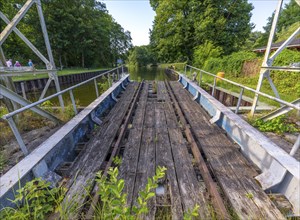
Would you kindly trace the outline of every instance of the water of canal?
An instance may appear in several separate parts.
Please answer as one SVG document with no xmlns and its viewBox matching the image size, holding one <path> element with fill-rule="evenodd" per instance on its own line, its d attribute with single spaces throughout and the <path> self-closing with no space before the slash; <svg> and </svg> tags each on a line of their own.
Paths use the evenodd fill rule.
<svg viewBox="0 0 300 220">
<path fill-rule="evenodd" d="M 164 69 L 157 67 L 150 67 L 152 68 L 144 67 L 130 67 L 128 71 L 130 74 L 130 79 L 135 81 L 150 80 L 162 81 L 165 80 L 170 80 L 170 77 L 166 74 Z M 78 106 L 84 107 L 88 105 L 93 101 L 96 99 L 96 94 L 93 80 L 92 82 L 85 85 L 83 85 L 73 90 L 73 92 L 76 102 L 80 105 Z M 40 95 L 40 90 L 39 92 L 33 93 L 30 96 L 30 100 L 33 101 L 39 100 L 38 99 Z M 63 96 L 64 100 L 66 103 L 70 103 L 70 100 L 69 93 L 65 93 Z M 55 89 L 54 88 L 50 88 L 45 96 L 49 96 L 51 94 L 55 93 Z M 58 99 L 54 98 L 51 102 L 54 106 L 58 106 Z M 108 89 L 103 86 L 99 85 L 99 93 L 104 92 L 105 89 Z M 73 85 L 63 85 L 61 89 L 65 89 Z"/>
</svg>

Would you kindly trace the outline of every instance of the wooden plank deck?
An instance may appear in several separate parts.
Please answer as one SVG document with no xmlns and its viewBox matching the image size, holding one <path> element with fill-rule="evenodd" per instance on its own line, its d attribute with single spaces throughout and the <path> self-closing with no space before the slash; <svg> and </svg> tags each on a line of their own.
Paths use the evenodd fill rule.
<svg viewBox="0 0 300 220">
<path fill-rule="evenodd" d="M 192 158 L 188 151 L 188 144 L 184 138 L 177 122 L 176 116 L 172 107 L 164 82 L 158 82 L 156 86 L 157 94 L 153 94 L 151 90 L 148 92 L 148 97 L 139 104 L 133 121 L 133 125 L 129 133 L 128 141 L 125 146 L 123 161 L 120 168 L 120 178 L 125 178 L 125 192 L 129 194 L 128 201 L 129 205 L 134 204 L 139 192 L 144 188 L 147 182 L 147 178 L 154 175 L 156 166 L 165 166 L 167 169 L 166 178 L 160 183 L 164 189 L 164 195 L 160 195 L 151 201 L 150 200 L 149 213 L 144 219 L 154 219 L 156 213 L 170 211 L 169 215 L 174 219 L 183 219 L 183 213 L 193 209 L 196 204 L 200 205 L 199 215 L 204 219 L 210 219 L 209 202 L 206 198 L 206 193 L 205 186 L 198 179 L 193 167 Z M 147 82 L 145 88 L 149 88 Z"/>
<path fill-rule="evenodd" d="M 177 82 L 171 82 L 171 90 L 167 89 L 165 82 L 144 82 L 130 122 L 127 128 L 127 134 L 120 144 L 122 160 L 119 177 L 125 180 L 124 193 L 127 193 L 127 206 L 135 205 L 139 192 L 144 189 L 148 178 L 154 176 L 156 166 L 165 166 L 167 169 L 165 178 L 159 182 L 159 187 L 164 190 L 149 201 L 149 213 L 142 219 L 183 219 L 184 213 L 193 209 L 196 205 L 200 206 L 198 213 L 200 219 L 212 219 L 215 215 L 212 198 L 199 170 L 192 153 L 191 146 L 184 132 L 185 126 L 180 120 L 177 112 L 174 108 L 174 97 L 169 94 L 173 92 L 190 128 L 199 148 L 218 184 L 220 193 L 224 198 L 227 210 L 233 210 L 234 214 L 230 212 L 233 218 L 237 216 L 241 219 L 285 219 L 282 215 L 264 192 L 253 179 L 258 173 L 240 152 L 238 147 L 229 140 L 221 129 L 209 123 L 209 118 L 205 111 L 193 100 L 191 95 L 183 89 L 181 84 Z M 66 199 L 77 197 L 76 202 L 84 202 L 78 194 L 84 194 L 90 180 L 95 178 L 95 173 L 103 167 L 116 138 L 120 127 L 138 87 L 138 83 L 131 83 L 114 107 L 104 119 L 99 129 L 88 143 L 75 161 L 70 174 L 70 179 L 67 184 L 69 189 Z"/>
</svg>

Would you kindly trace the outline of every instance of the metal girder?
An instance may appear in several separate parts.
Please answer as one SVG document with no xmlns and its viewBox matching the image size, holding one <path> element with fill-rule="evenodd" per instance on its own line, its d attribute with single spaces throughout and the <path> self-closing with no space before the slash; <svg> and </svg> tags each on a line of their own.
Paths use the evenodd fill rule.
<svg viewBox="0 0 300 220">
<path fill-rule="evenodd" d="M 273 70 L 283 71 L 296 72 L 300 72 L 300 68 L 294 67 L 283 67 L 277 66 L 267 67 L 263 66 L 261 67 L 262 69 Z"/>
<path fill-rule="evenodd" d="M 42 31 L 43 34 L 46 47 L 48 56 L 51 64 L 52 66 L 52 68 L 46 68 L 49 69 L 55 69 L 55 65 L 53 56 L 49 39 L 47 31 L 44 17 L 41 5 L 41 1 L 40 0 L 36 0 L 37 4 L 37 9 L 41 25 Z"/>
<path fill-rule="evenodd" d="M 282 50 L 286 48 L 286 46 L 288 46 L 291 41 L 300 33 L 300 27 L 299 27 L 282 45 L 276 50 L 274 54 L 272 54 L 270 58 L 267 60 L 272 63 L 273 63 L 274 59 L 279 55 Z"/>
<path fill-rule="evenodd" d="M 300 27 L 275 51 L 270 57 L 270 55 L 272 43 L 275 35 L 277 23 L 280 15 L 280 11 L 282 7 L 283 1 L 284 0 L 278 0 L 278 4 L 276 10 L 273 20 L 268 42 L 265 53 L 263 62 L 261 67 L 260 74 L 257 86 L 256 91 L 259 92 L 261 88 L 263 80 L 266 77 L 268 80 L 274 93 L 277 98 L 280 98 L 279 94 L 271 78 L 270 77 L 270 70 L 280 70 L 289 71 L 300 72 L 299 68 L 274 67 L 272 67 L 273 62 L 275 58 L 279 55 L 282 50 L 286 48 L 289 44 L 300 32 Z M 260 94 L 256 93 L 253 100 L 252 107 L 250 113 L 251 116 L 253 116 L 255 112 L 257 103 L 258 101 L 259 95 Z M 300 0 L 296 0 L 300 7 Z"/>
<path fill-rule="evenodd" d="M 0 94 L 5 97 L 6 97 L 15 102 L 23 106 L 25 106 L 30 104 L 32 103 L 12 91 L 6 88 L 5 86 L 1 85 L 0 86 Z M 33 106 L 31 110 L 42 116 L 47 118 L 57 123 L 61 123 L 61 120 L 57 118 L 51 114 L 36 106 L 34 108 Z M 6 117 L 5 119 L 7 119 Z"/>
<path fill-rule="evenodd" d="M 0 46 L 2 45 L 9 35 L 20 21 L 25 15 L 30 8 L 35 2 L 35 0 L 28 0 L 15 16 L 12 20 L 5 28 L 0 34 Z"/>
<path fill-rule="evenodd" d="M 13 30 L 27 45 L 46 65 L 47 67 L 47 65 L 51 65 L 47 58 L 28 40 L 15 26 L 13 29 Z M 10 22 L 8 18 L 0 11 L 0 16 L 3 21 L 7 24 L 11 23 Z"/>
<path fill-rule="evenodd" d="M 279 116 L 285 114 L 290 111 L 294 109 L 288 106 L 284 106 L 280 108 L 261 118 L 261 119 L 265 121 L 270 120 Z M 300 98 L 292 102 L 292 104 L 297 105 L 297 104 L 300 105 Z"/>
<path fill-rule="evenodd" d="M 53 56 L 47 31 L 44 17 L 40 0 L 28 0 L 24 5 L 19 11 L 15 17 L 10 22 L 4 14 L 0 12 L 0 16 L 7 24 L 6 28 L 1 32 L 0 39 L 0 47 L 11 32 L 14 31 L 31 49 L 46 65 L 47 71 L 48 69 L 48 74 L 49 78 L 53 79 L 55 83 L 55 85 L 57 92 L 61 91 L 58 79 Z M 16 26 L 35 2 L 36 4 L 38 13 L 40 21 L 42 31 L 46 47 L 49 60 L 28 40 L 16 27 Z M 59 101 L 62 108 L 63 110 L 64 106 L 64 102 L 62 96 L 59 96 Z"/>
</svg>

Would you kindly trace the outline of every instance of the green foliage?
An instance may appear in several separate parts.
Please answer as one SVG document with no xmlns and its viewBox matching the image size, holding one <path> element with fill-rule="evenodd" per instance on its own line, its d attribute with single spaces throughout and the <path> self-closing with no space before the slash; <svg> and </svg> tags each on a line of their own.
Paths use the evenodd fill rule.
<svg viewBox="0 0 300 220">
<path fill-rule="evenodd" d="M 260 131 L 267 132 L 274 132 L 278 133 L 291 132 L 298 132 L 300 131 L 299 127 L 298 129 L 294 124 L 288 122 L 287 117 L 285 116 L 280 116 L 278 117 L 273 119 L 265 122 L 263 120 L 259 119 L 258 119 L 253 122 L 252 123 L 253 126 L 258 128 Z"/>
<path fill-rule="evenodd" d="M 151 46 L 136 46 L 129 52 L 128 61 L 129 65 L 140 66 L 145 66 L 149 64 L 156 64 L 156 60 L 155 56 L 150 47 Z"/>
<path fill-rule="evenodd" d="M 300 8 L 298 4 L 297 4 L 295 0 L 293 0 L 286 4 L 284 10 L 281 11 L 280 16 L 278 22 L 277 28 L 279 32 L 280 32 L 287 28 L 296 22 L 299 22 L 300 20 Z"/>
<path fill-rule="evenodd" d="M 2 117 L 4 115 L 9 113 L 7 108 L 3 106 L 2 108 L 0 105 L 0 117 Z"/>
<path fill-rule="evenodd" d="M 289 95 L 292 95 L 299 94 L 295 96 L 300 96 L 300 80 L 299 73 L 295 72 L 271 71 L 271 77 L 278 90 L 282 93 Z M 300 61 L 300 52 L 295 50 L 285 49 L 277 56 L 274 62 L 274 66 L 288 66 L 292 63 Z"/>
<path fill-rule="evenodd" d="M 222 53 L 222 48 L 220 47 L 215 47 L 211 41 L 207 41 L 202 45 L 200 45 L 195 48 L 193 59 L 194 57 L 193 65 L 195 65 L 201 68 L 205 65 L 206 60 L 209 58 L 219 58 Z"/>
<path fill-rule="evenodd" d="M 100 197 L 101 201 L 101 206 L 96 208 L 96 214 L 95 218 L 100 219 L 123 219 L 129 220 L 140 219 L 144 214 L 148 213 L 147 202 L 156 194 L 152 191 L 158 186 L 157 184 L 159 180 L 165 176 L 166 168 L 162 167 L 157 167 L 156 173 L 152 178 L 148 178 L 148 182 L 146 185 L 144 190 L 139 193 L 139 197 L 137 199 L 137 205 L 134 205 L 131 210 L 127 205 L 127 194 L 123 193 L 125 183 L 123 179 L 118 179 L 119 171 L 117 167 L 115 168 L 110 167 L 108 171 L 108 177 L 103 176 L 102 172 L 98 172 L 97 175 L 98 179 L 96 180 L 99 188 L 98 193 Z"/>
<path fill-rule="evenodd" d="M 300 25 L 300 21 L 299 21 L 287 27 L 282 28 L 282 30 L 281 31 L 277 33 L 277 42 L 280 42 L 288 39 L 296 30 Z M 300 38 L 300 34 L 296 37 Z M 300 8 L 299 6 L 298 8 Z"/>
<path fill-rule="evenodd" d="M 7 157 L 4 152 L 5 151 L 0 151 L 0 175 L 5 166 L 7 162 Z"/>
<path fill-rule="evenodd" d="M 41 104 L 41 107 L 53 107 L 53 103 L 49 100 L 46 101 Z"/>
<path fill-rule="evenodd" d="M 34 180 L 26 183 L 26 185 L 18 190 L 14 200 L 12 201 L 17 207 L 16 209 L 12 208 L 6 208 L 1 211 L 0 217 L 5 220 L 16 219 L 35 219 L 33 220 L 41 219 L 45 219 L 48 214 L 54 212 L 58 204 L 62 201 L 64 197 L 65 189 L 63 188 L 50 188 L 50 183 L 48 183 L 43 180 L 39 179 Z"/>
<path fill-rule="evenodd" d="M 188 212 L 184 213 L 184 220 L 192 220 L 195 218 L 193 217 L 198 217 L 198 211 L 200 207 L 199 205 L 194 205 L 196 206 L 192 209 L 194 210 L 189 210 Z"/>
<path fill-rule="evenodd" d="M 150 3 L 156 13 L 153 28 L 150 32 L 150 43 L 161 62 L 176 62 L 193 61 L 194 50 L 199 46 L 204 45 L 206 41 L 211 41 L 215 47 L 221 47 L 223 52 L 227 54 L 237 50 L 243 44 L 250 33 L 252 28 L 250 21 L 252 6 L 245 0 L 238 0 L 233 2 L 228 0 L 222 1 L 203 0 L 205 1 L 191 0 L 174 1 L 164 0 L 159 1 L 155 0 L 151 0 Z"/>
<path fill-rule="evenodd" d="M 232 55 L 225 56 L 218 58 L 208 58 L 208 59 L 205 63 L 204 69 L 211 72 L 215 73 L 221 71 L 225 72 L 226 75 L 230 76 L 239 77 L 241 73 L 241 71 L 244 61 L 251 60 L 256 58 L 256 54 L 252 52 L 242 51 L 238 52 L 237 52 L 230 54 Z"/>
</svg>

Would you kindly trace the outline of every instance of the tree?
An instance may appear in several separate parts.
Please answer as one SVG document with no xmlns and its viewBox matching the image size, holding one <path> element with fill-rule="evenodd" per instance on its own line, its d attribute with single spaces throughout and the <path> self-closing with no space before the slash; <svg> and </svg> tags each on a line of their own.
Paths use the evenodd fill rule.
<svg viewBox="0 0 300 220">
<path fill-rule="evenodd" d="M 160 60 L 167 62 L 184 61 L 189 61 L 193 60 L 194 49 L 198 46 L 205 44 L 206 41 L 210 41 L 217 47 L 221 47 L 224 54 L 228 54 L 239 49 L 239 48 L 246 40 L 250 33 L 253 26 L 250 21 L 252 6 L 245 0 L 234 0 L 236 1 L 224 0 L 220 1 L 208 0 L 201 1 L 193 0 L 172 1 L 166 0 L 151 0 L 150 3 L 156 13 L 155 19 L 151 33 L 150 40 L 151 44 L 158 56 Z"/>
<path fill-rule="evenodd" d="M 128 58 L 128 62 L 130 65 L 139 66 L 145 66 L 149 64 L 156 64 L 156 61 L 155 56 L 151 50 L 150 46 L 148 45 L 146 46 L 136 46 L 131 50 L 130 50 Z"/>
</svg>

